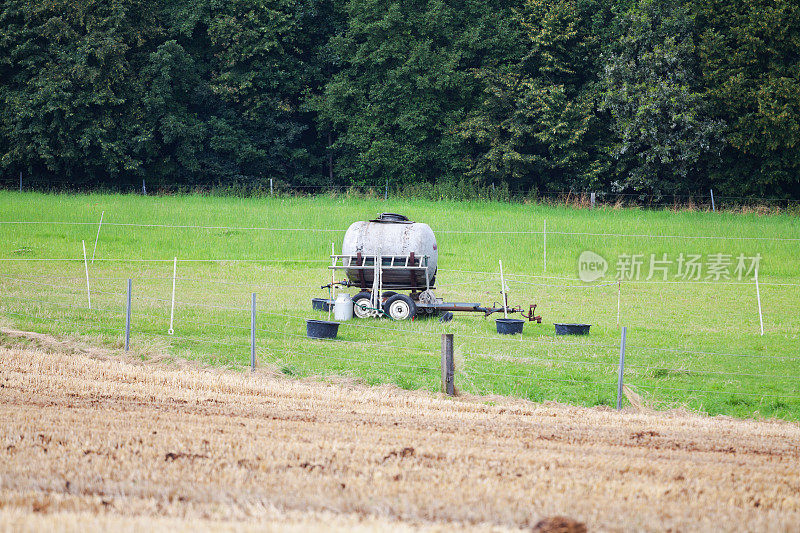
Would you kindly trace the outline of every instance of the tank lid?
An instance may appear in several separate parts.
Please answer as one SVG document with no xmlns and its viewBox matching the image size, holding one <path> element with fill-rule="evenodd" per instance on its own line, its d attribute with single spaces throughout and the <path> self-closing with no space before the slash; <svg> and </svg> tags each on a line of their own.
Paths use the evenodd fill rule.
<svg viewBox="0 0 800 533">
<path fill-rule="evenodd" d="M 381 213 L 376 219 L 370 220 L 370 222 L 389 223 L 402 223 L 409 224 L 413 223 L 405 216 L 400 214 L 392 213 Z"/>
</svg>

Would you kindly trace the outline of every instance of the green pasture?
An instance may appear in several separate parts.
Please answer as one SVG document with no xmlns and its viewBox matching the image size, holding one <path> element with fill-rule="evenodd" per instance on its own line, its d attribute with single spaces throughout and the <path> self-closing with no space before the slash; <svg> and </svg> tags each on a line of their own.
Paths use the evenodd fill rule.
<svg viewBox="0 0 800 533">
<path fill-rule="evenodd" d="M 628 327 L 625 381 L 644 403 L 655 408 L 685 407 L 711 414 L 800 420 L 800 219 L 792 216 L 633 209 L 593 209 L 487 202 L 438 202 L 340 196 L 246 198 L 198 196 L 65 195 L 1 192 L 0 203 L 0 321 L 10 327 L 83 338 L 111 348 L 122 346 L 127 278 L 133 278 L 132 350 L 145 357 L 159 352 L 239 369 L 250 362 L 250 294 L 258 294 L 257 341 L 259 364 L 295 377 L 340 376 L 416 389 L 438 390 L 440 333 L 455 334 L 458 389 L 464 393 L 499 394 L 588 405 L 615 405 L 620 326 Z M 537 303 L 543 324 L 526 324 L 523 336 L 507 337 L 495 333 L 494 318 L 462 314 L 444 325 L 434 318 L 403 322 L 358 319 L 341 325 L 337 341 L 307 340 L 304 319 L 328 317 L 311 309 L 310 298 L 328 296 L 320 286 L 330 281 L 328 265 L 332 242 L 338 251 L 347 225 L 385 211 L 398 212 L 429 224 L 436 234 L 440 253 L 437 295 L 451 301 L 491 303 L 501 301 L 498 260 L 503 260 L 512 305 Z M 578 279 L 578 258 L 585 250 L 601 255 L 609 264 L 605 276 L 588 284 Z M 735 275 L 739 255 L 749 264 L 758 257 L 764 332 L 761 336 L 753 271 Z M 553 322 L 591 322 L 589 337 L 555 337 Z M 697 257 L 703 268 L 698 279 L 686 279 L 677 272 L 680 257 Z M 615 280 L 617 267 L 634 257 L 641 261 L 639 279 Z M 94 261 L 88 265 L 92 304 L 89 310 L 81 240 L 91 260 L 100 217 L 104 213 Z M 174 335 L 168 335 L 173 258 L 178 257 Z M 710 274 L 707 267 L 714 259 L 728 261 L 728 277 Z M 666 271 L 648 278 L 651 257 L 667 261 Z"/>
</svg>

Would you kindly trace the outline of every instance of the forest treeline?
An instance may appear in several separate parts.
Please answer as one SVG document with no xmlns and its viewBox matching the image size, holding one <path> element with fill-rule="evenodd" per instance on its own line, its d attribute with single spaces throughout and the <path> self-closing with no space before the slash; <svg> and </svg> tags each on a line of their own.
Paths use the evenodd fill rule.
<svg viewBox="0 0 800 533">
<path fill-rule="evenodd" d="M 0 7 L 0 175 L 6 187 L 14 185 L 20 172 L 50 184 L 128 189 L 146 179 L 149 187 L 263 186 L 270 178 L 295 185 L 450 182 L 482 187 L 496 183 L 516 193 L 574 190 L 599 190 L 657 195 L 690 194 L 711 188 L 723 195 L 800 198 L 800 3 L 793 0 L 297 0 L 5 0 Z"/>
</svg>

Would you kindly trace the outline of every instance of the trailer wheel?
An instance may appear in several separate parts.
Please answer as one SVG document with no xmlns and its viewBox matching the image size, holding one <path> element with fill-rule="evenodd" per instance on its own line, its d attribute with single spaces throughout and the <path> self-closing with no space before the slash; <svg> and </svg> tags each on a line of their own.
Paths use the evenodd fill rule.
<svg viewBox="0 0 800 533">
<path fill-rule="evenodd" d="M 354 316 L 358 318 L 367 318 L 373 316 L 371 297 L 370 292 L 358 292 L 353 298 Z"/>
<path fill-rule="evenodd" d="M 411 319 L 416 315 L 417 309 L 415 302 L 410 297 L 403 294 L 396 294 L 389 298 L 384 305 L 384 312 L 395 320 L 404 320 Z"/>
</svg>

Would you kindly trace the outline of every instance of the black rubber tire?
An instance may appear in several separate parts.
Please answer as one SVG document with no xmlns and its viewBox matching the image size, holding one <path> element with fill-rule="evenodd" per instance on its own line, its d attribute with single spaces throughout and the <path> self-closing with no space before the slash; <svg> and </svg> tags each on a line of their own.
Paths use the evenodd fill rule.
<svg viewBox="0 0 800 533">
<path fill-rule="evenodd" d="M 385 300 L 397 294 L 396 292 L 392 291 L 386 291 L 382 293 L 382 298 Z"/>
<path fill-rule="evenodd" d="M 386 315 L 395 320 L 405 320 L 412 319 L 416 316 L 417 310 L 416 304 L 409 296 L 402 294 L 395 294 L 388 299 L 384 304 L 383 309 Z"/>
<path fill-rule="evenodd" d="M 366 304 L 371 307 L 371 293 L 364 291 L 358 293 L 352 298 L 354 306 L 354 318 L 368 318 L 363 313 L 365 312 L 357 305 L 360 300 L 366 299 Z"/>
</svg>

